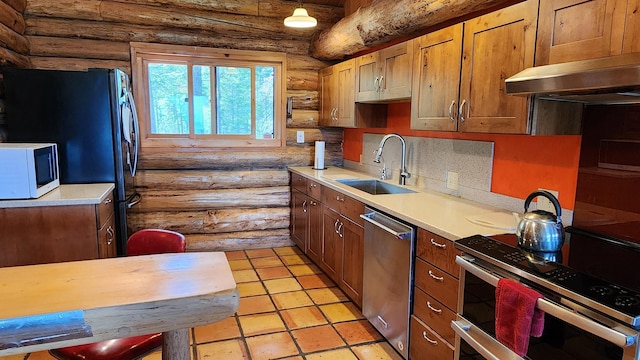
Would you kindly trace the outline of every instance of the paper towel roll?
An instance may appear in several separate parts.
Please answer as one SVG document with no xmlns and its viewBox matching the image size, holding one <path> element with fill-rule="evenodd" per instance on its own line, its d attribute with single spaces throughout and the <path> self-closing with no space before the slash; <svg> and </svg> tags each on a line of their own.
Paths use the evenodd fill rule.
<svg viewBox="0 0 640 360">
<path fill-rule="evenodd" d="M 324 169 L 324 162 L 325 142 L 323 141 L 316 141 L 315 144 L 315 155 L 314 168 L 317 169 Z"/>
</svg>

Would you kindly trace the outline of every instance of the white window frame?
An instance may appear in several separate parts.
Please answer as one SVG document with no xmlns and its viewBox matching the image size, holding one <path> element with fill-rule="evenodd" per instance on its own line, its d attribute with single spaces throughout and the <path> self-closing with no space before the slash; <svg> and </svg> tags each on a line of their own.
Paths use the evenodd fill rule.
<svg viewBox="0 0 640 360">
<path fill-rule="evenodd" d="M 184 149 L 209 148 L 221 149 L 256 148 L 260 149 L 269 148 L 284 148 L 286 144 L 286 53 L 208 48 L 189 46 L 143 43 L 131 42 L 132 80 L 140 126 L 140 147 L 145 148 L 161 148 Z M 151 128 L 150 105 L 147 66 L 149 62 L 176 63 L 189 65 L 188 77 L 192 76 L 191 66 L 196 65 L 219 66 L 273 66 L 275 70 L 274 109 L 274 129 L 273 138 L 267 139 L 258 139 L 253 135 L 249 136 L 245 135 L 195 134 L 151 134 Z M 192 88 L 189 92 L 190 125 L 193 121 Z M 255 127 L 255 113 L 252 120 L 252 127 Z"/>
</svg>

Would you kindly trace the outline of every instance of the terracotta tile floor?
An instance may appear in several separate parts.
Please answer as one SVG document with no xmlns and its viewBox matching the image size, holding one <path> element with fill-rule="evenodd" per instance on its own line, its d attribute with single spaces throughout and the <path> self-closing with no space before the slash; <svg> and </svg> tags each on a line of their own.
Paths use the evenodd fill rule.
<svg viewBox="0 0 640 360">
<path fill-rule="evenodd" d="M 226 252 L 238 286 L 241 301 L 235 315 L 217 323 L 194 328 L 191 333 L 192 360 L 233 360 L 240 359 L 263 360 L 271 359 L 294 360 L 401 360 L 401 358 L 376 330 L 368 322 L 359 310 L 325 274 L 295 247 Z M 46 351 L 24 355 L 6 357 L 1 360 L 54 360 Z M 147 356 L 143 360 L 161 360 L 161 355 L 159 351 Z"/>
</svg>

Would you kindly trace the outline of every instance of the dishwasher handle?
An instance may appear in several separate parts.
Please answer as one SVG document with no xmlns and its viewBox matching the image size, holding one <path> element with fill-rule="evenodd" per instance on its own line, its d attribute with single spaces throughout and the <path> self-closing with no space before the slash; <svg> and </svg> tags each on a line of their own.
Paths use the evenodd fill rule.
<svg viewBox="0 0 640 360">
<path fill-rule="evenodd" d="M 359 215 L 362 219 L 382 229 L 396 237 L 401 240 L 412 240 L 412 231 L 397 231 L 375 220 L 374 221 L 374 216 L 378 213 L 374 212 Z"/>
</svg>

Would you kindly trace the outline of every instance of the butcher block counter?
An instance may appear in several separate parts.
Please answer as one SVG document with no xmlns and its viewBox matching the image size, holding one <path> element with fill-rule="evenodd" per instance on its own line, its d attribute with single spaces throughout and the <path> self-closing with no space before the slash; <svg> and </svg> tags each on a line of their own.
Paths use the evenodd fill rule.
<svg viewBox="0 0 640 360">
<path fill-rule="evenodd" d="M 290 167 L 289 171 L 303 176 L 364 203 L 372 207 L 450 240 L 455 240 L 476 234 L 491 235 L 506 233 L 513 233 L 515 228 L 515 221 L 512 212 L 457 197 L 408 185 L 402 187 L 415 191 L 414 193 L 373 195 L 341 183 L 335 180 L 376 179 L 369 175 L 337 167 L 330 167 L 324 170 L 315 170 L 310 167 Z M 397 185 L 397 180 L 384 182 Z M 483 223 L 489 226 L 479 225 Z"/>
<path fill-rule="evenodd" d="M 113 257 L 117 255 L 115 230 L 114 199 L 113 193 L 114 185 L 110 183 L 98 183 L 94 184 L 84 184 L 62 185 L 37 199 L 11 200 L 0 200 L 0 223 L 2 223 L 0 262 L 0 267 L 23 265 Z"/>
</svg>

